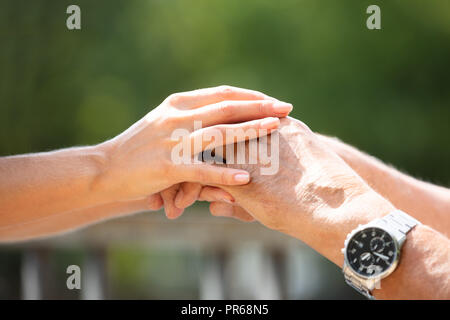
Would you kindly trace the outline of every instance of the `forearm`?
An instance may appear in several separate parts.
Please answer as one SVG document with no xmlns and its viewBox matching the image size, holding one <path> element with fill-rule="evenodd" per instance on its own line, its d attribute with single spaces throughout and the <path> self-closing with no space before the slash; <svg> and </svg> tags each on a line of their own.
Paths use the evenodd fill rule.
<svg viewBox="0 0 450 320">
<path fill-rule="evenodd" d="M 396 270 L 389 276 L 381 281 L 381 288 L 378 290 L 374 290 L 374 296 L 378 299 L 450 299 L 450 240 L 438 232 L 426 226 L 421 225 L 415 227 L 412 231 L 408 233 L 407 239 L 402 249 L 401 260 Z"/>
<path fill-rule="evenodd" d="M 66 212 L 55 214 L 18 224 L 11 225 L 0 228 L 0 242 L 6 242 L 21 241 L 39 237 L 45 237 L 77 229 L 81 227 L 104 221 L 115 217 L 128 215 L 134 213 L 146 211 L 152 209 L 148 199 L 144 199 L 122 202 L 116 202 L 104 204 L 93 207 L 75 210 L 71 210 Z"/>
<path fill-rule="evenodd" d="M 419 225 L 409 232 L 402 248 L 401 259 L 397 269 L 390 275 L 381 281 L 381 288 L 373 291 L 374 296 L 379 299 L 450 299 L 450 240 L 438 232 L 427 226 Z M 375 219 L 383 217 L 395 209 L 392 205 L 375 193 L 368 193 L 358 197 L 337 209 L 328 210 L 323 214 L 329 217 L 326 221 L 310 219 L 307 232 L 310 236 L 305 238 L 305 229 L 298 233 L 302 239 L 327 258 L 342 268 L 344 260 L 344 256 L 341 250 L 348 234 L 360 224 L 365 224 Z M 346 216 L 342 219 L 338 216 Z"/>
<path fill-rule="evenodd" d="M 301 122 L 288 118 L 282 120 L 279 132 L 279 161 L 283 164 L 275 175 L 265 176 L 259 172 L 259 166 L 246 167 L 252 174 L 252 179 L 249 184 L 237 187 L 224 187 L 234 198 L 237 204 L 252 215 L 257 220 L 268 227 L 290 235 L 299 239 L 342 268 L 344 261 L 343 249 L 347 235 L 360 225 L 364 225 L 389 214 L 397 208 L 385 198 L 375 191 L 341 158 L 324 142 L 318 140 L 317 135 L 313 133 Z M 375 295 L 380 298 L 420 297 L 422 295 L 432 298 L 449 297 L 449 277 L 450 273 L 449 240 L 437 232 L 424 227 L 418 227 L 408 234 L 402 257 L 399 268 L 382 283 L 383 289 Z M 428 230 L 429 234 L 425 235 L 423 230 Z M 419 218 L 422 223 L 428 223 Z M 389 286 L 389 281 L 395 284 Z"/>
<path fill-rule="evenodd" d="M 387 199 L 396 207 L 404 211 L 450 238 L 450 190 L 421 181 L 408 176 L 372 157 L 334 138 L 318 135 L 320 139 L 328 145 L 370 185 L 374 190 Z"/>
<path fill-rule="evenodd" d="M 99 180 L 105 160 L 104 154 L 98 147 L 81 147 L 49 152 L 0 158 L 0 227 L 5 227 L 49 217 L 56 214 L 98 205 L 108 202 L 107 194 L 101 191 Z"/>
</svg>

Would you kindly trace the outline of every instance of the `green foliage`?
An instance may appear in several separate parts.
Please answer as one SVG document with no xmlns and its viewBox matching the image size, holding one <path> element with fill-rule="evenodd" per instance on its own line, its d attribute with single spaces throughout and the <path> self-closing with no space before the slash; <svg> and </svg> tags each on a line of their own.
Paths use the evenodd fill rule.
<svg viewBox="0 0 450 320">
<path fill-rule="evenodd" d="M 99 0 L 93 1 L 1 0 L 0 7 L 0 155 L 40 151 L 80 144 L 96 143 L 116 135 L 157 105 L 170 93 L 221 84 L 229 84 L 260 90 L 294 104 L 294 116 L 306 122 L 313 130 L 337 136 L 417 176 L 445 184 L 450 183 L 450 89 L 450 2 L 441 0 L 377 1 L 382 13 L 382 30 L 370 31 L 365 27 L 366 9 L 372 2 L 366 1 L 336 0 L 271 1 L 267 0 L 187 1 Z M 82 9 L 82 31 L 69 31 L 65 26 L 67 5 L 77 3 Z"/>
</svg>

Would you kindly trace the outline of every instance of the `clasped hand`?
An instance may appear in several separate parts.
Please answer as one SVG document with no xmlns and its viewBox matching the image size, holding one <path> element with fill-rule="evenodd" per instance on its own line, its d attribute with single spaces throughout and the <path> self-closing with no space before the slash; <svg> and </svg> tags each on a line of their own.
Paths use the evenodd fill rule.
<svg viewBox="0 0 450 320">
<path fill-rule="evenodd" d="M 205 163 L 192 163 L 174 164 L 171 153 L 176 143 L 172 137 L 174 130 L 185 129 L 189 132 L 188 139 L 193 142 L 196 138 L 206 142 L 213 131 L 225 133 L 223 141 L 213 141 L 215 147 L 227 144 L 226 136 L 234 133 L 239 137 L 238 131 L 253 129 L 257 136 L 266 135 L 279 126 L 279 118 L 286 117 L 292 109 L 292 105 L 277 100 L 259 92 L 227 86 L 214 87 L 171 95 L 160 105 L 120 135 L 100 145 L 99 149 L 107 156 L 101 174 L 96 184 L 103 193 L 112 200 L 129 201 L 148 197 L 149 209 L 159 209 L 163 204 L 167 215 L 171 219 L 178 217 L 184 209 L 196 200 L 221 201 L 232 204 L 234 199 L 230 194 L 214 186 L 239 185 L 248 183 L 250 179 L 249 173 L 245 170 L 217 166 Z M 205 143 L 197 150 L 191 149 L 192 158 L 212 144 Z M 193 122 L 201 123 L 202 128 L 196 129 Z M 240 142 L 239 138 L 232 142 Z M 241 136 L 244 140 L 249 137 Z"/>
<path fill-rule="evenodd" d="M 291 105 L 259 92 L 224 86 L 171 95 L 158 107 L 119 136 L 104 143 L 103 148 L 108 156 L 107 169 L 100 183 L 109 189 L 108 193 L 123 201 L 148 197 L 148 209 L 156 210 L 164 206 L 167 217 L 173 219 L 179 217 L 186 208 L 198 200 L 211 201 L 210 210 L 213 215 L 231 217 L 246 221 L 257 220 L 267 226 L 299 238 L 313 246 L 321 240 L 319 230 L 328 231 L 327 226 L 352 226 L 345 221 L 351 219 L 365 222 L 375 217 L 368 215 L 353 214 L 349 208 L 359 201 L 370 202 L 387 212 L 392 209 L 391 204 L 377 194 L 336 154 L 303 123 L 287 116 L 292 109 Z M 254 129 L 259 137 L 277 130 L 280 170 L 272 176 L 262 176 L 258 170 L 262 163 L 217 165 L 205 163 L 173 164 L 171 153 L 175 143 L 171 137 L 171 132 L 182 127 L 190 132 L 188 140 L 204 136 L 207 142 L 213 129 L 221 132 Z M 226 138 L 221 141 L 214 141 L 214 147 L 224 146 L 230 143 Z M 199 150 L 192 149 L 192 157 L 206 148 L 206 144 L 202 144 Z M 194 121 L 202 121 L 203 128 L 194 130 Z M 245 136 L 231 143 L 244 143 Z M 249 149 L 248 145 L 243 149 L 247 160 Z M 227 159 L 226 147 L 220 156 Z M 270 136 L 266 143 L 272 144 Z M 333 236 L 327 233 L 328 240 Z"/>
</svg>

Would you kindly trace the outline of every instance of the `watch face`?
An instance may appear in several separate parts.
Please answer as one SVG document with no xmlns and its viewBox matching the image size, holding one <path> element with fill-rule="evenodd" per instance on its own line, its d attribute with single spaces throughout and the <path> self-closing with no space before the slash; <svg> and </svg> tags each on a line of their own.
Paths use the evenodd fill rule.
<svg viewBox="0 0 450 320">
<path fill-rule="evenodd" d="M 372 277 L 380 274 L 384 272 L 393 264 L 396 259 L 397 253 L 396 245 L 394 239 L 385 231 L 379 228 L 371 227 L 356 233 L 349 241 L 347 245 L 346 252 L 347 261 L 349 265 L 355 272 L 364 277 Z"/>
</svg>

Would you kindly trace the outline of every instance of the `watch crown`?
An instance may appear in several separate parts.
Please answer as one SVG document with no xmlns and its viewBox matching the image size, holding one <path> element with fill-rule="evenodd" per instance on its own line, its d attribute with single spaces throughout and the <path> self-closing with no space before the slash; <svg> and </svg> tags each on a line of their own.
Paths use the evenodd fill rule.
<svg viewBox="0 0 450 320">
<path fill-rule="evenodd" d="M 342 248 L 341 251 L 342 254 L 345 254 L 345 248 Z"/>
</svg>

